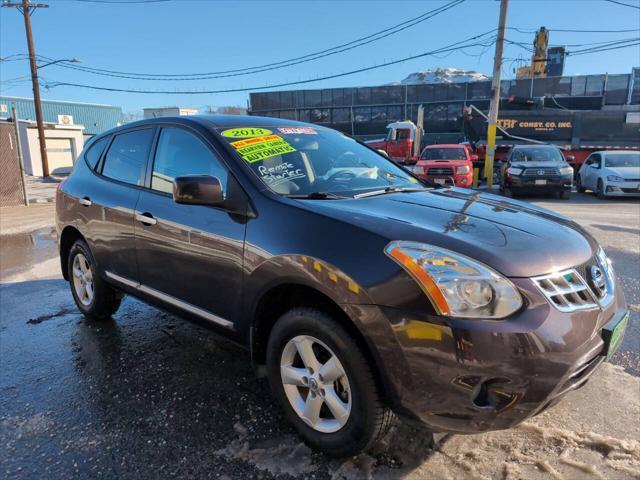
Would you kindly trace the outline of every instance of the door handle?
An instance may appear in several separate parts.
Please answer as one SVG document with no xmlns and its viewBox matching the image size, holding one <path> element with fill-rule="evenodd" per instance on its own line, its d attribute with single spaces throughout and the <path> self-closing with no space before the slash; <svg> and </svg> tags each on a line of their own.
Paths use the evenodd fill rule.
<svg viewBox="0 0 640 480">
<path fill-rule="evenodd" d="M 89 197 L 84 197 L 79 199 L 79 203 L 84 206 L 87 207 L 91 206 L 92 204 L 92 202 Z"/>
<path fill-rule="evenodd" d="M 136 213 L 135 217 L 137 221 L 138 221 L 146 225 L 155 225 L 158 221 L 149 213 L 146 212 L 141 214 L 140 213 Z"/>
</svg>

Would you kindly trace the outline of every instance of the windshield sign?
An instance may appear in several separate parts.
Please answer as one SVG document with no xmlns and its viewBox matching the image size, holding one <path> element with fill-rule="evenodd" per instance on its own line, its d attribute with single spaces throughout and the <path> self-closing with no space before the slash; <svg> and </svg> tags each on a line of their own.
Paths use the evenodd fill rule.
<svg viewBox="0 0 640 480">
<path fill-rule="evenodd" d="M 640 167 L 640 153 L 619 154 L 613 153 L 606 153 L 604 157 L 606 167 L 612 167 L 616 168 L 625 167 Z"/>
<path fill-rule="evenodd" d="M 235 127 L 220 130 L 222 137 L 251 168 L 256 175 L 265 185 L 278 194 L 302 196 L 309 195 L 317 197 L 318 193 L 351 196 L 372 190 L 420 187 L 418 180 L 390 161 L 382 156 L 341 133 L 324 128 L 291 126 L 275 128 Z"/>
</svg>

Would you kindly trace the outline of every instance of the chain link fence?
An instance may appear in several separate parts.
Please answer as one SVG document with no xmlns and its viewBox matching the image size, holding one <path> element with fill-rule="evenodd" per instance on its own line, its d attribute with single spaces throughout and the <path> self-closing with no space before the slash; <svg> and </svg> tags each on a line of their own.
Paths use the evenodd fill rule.
<svg viewBox="0 0 640 480">
<path fill-rule="evenodd" d="M 24 205 L 25 194 L 22 179 L 22 174 L 19 162 L 18 151 L 14 123 L 0 123 L 0 207 Z"/>
</svg>

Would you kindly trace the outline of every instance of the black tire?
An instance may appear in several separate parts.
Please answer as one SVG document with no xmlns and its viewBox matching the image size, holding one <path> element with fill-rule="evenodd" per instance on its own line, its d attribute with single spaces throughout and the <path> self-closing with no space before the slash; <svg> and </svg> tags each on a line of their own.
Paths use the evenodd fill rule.
<svg viewBox="0 0 640 480">
<path fill-rule="evenodd" d="M 585 193 L 586 191 L 586 189 L 582 184 L 580 175 L 578 175 L 576 179 L 576 187 L 578 192 L 581 193 Z"/>
<path fill-rule="evenodd" d="M 284 411 L 285 415 L 306 442 L 314 448 L 334 457 L 352 456 L 369 449 L 376 445 L 388 431 L 394 417 L 391 411 L 382 404 L 372 370 L 360 348 L 349 332 L 328 314 L 312 308 L 295 308 L 286 313 L 277 321 L 270 335 L 267 348 L 267 367 L 270 386 L 273 395 Z M 330 348 L 343 366 L 348 379 L 352 405 L 348 419 L 342 428 L 332 433 L 320 432 L 305 423 L 293 409 L 286 395 L 281 378 L 281 358 L 287 342 L 300 334 L 314 337 Z"/>
<path fill-rule="evenodd" d="M 571 192 L 568 190 L 563 190 L 559 192 L 559 198 L 563 200 L 569 200 L 570 198 Z"/>
<path fill-rule="evenodd" d="M 601 179 L 598 179 L 597 184 L 596 190 L 596 194 L 597 198 L 601 199 L 605 199 L 607 198 L 605 194 L 603 184 Z"/>
<path fill-rule="evenodd" d="M 96 266 L 95 261 L 87 244 L 82 240 L 77 240 L 70 249 L 67 268 L 70 287 L 74 300 L 79 310 L 88 318 L 94 320 L 105 320 L 110 318 L 118 309 L 121 303 L 123 297 L 122 293 L 116 290 L 100 278 L 96 270 Z M 87 260 L 91 271 L 93 288 L 93 299 L 88 304 L 82 303 L 74 286 L 74 274 L 73 267 L 75 258 L 81 253 Z"/>
</svg>

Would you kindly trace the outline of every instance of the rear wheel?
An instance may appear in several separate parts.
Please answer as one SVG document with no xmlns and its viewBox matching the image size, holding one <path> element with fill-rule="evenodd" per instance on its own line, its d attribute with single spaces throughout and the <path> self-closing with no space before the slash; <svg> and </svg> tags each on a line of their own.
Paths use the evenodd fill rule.
<svg viewBox="0 0 640 480">
<path fill-rule="evenodd" d="M 603 183 L 601 179 L 598 179 L 596 190 L 596 194 L 599 199 L 606 199 L 606 195 L 605 195 Z"/>
<path fill-rule="evenodd" d="M 77 240 L 70 249 L 68 260 L 68 275 L 71 291 L 75 302 L 80 311 L 88 318 L 103 320 L 111 317 L 119 308 L 123 295 L 114 289 L 100 278 L 96 270 L 95 262 L 88 246 L 83 240 Z"/>
<path fill-rule="evenodd" d="M 579 174 L 576 179 L 576 183 L 577 191 L 580 193 L 585 193 L 586 189 L 582 184 L 581 178 Z"/>
<path fill-rule="evenodd" d="M 332 456 L 350 456 L 371 448 L 388 431 L 393 415 L 381 402 L 371 368 L 357 343 L 346 329 L 330 316 L 318 310 L 307 308 L 296 308 L 283 315 L 274 326 L 269 339 L 267 353 L 267 363 L 269 382 L 274 396 L 282 407 L 287 417 L 307 443 Z"/>
</svg>

